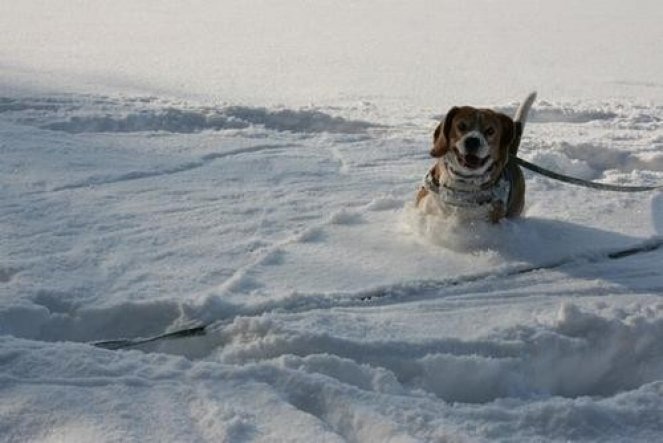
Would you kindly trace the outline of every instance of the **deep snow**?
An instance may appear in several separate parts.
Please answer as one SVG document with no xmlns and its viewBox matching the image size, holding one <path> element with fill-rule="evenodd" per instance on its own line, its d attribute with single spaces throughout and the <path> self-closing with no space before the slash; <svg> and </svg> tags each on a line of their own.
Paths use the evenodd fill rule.
<svg viewBox="0 0 663 443">
<path fill-rule="evenodd" d="M 494 226 L 421 216 L 410 203 L 431 161 L 427 154 L 432 130 L 449 105 L 464 103 L 491 106 L 511 115 L 532 86 L 540 90 L 520 150 L 524 158 L 570 175 L 613 184 L 663 184 L 663 62 L 654 55 L 662 38 L 663 8 L 656 3 L 515 1 L 349 3 L 232 1 L 213 6 L 200 2 L 27 2 L 0 5 L 0 154 L 0 441 L 656 441 L 663 438 L 663 248 L 663 197 L 662 193 L 617 194 L 572 187 L 527 173 L 526 216 Z M 143 337 L 206 323 L 208 335 L 142 345 L 135 350 L 111 351 L 89 345 L 98 340 Z"/>
</svg>

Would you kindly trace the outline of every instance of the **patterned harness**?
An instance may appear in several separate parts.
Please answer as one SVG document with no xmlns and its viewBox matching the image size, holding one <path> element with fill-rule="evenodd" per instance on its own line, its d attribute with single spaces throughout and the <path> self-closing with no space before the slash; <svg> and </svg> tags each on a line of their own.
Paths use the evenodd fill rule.
<svg viewBox="0 0 663 443">
<path fill-rule="evenodd" d="M 437 196 L 441 203 L 454 207 L 467 208 L 477 208 L 486 205 L 490 205 L 496 202 L 502 203 L 505 208 L 509 207 L 512 195 L 511 191 L 513 179 L 508 167 L 504 169 L 499 179 L 487 188 L 474 191 L 456 189 L 440 184 L 432 174 L 432 169 L 427 173 L 424 179 L 424 188 L 428 190 Z"/>
</svg>

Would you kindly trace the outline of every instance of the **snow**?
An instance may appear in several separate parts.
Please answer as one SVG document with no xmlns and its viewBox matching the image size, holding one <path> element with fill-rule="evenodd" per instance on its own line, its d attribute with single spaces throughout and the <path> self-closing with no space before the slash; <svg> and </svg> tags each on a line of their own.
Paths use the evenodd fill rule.
<svg viewBox="0 0 663 443">
<path fill-rule="evenodd" d="M 663 274 L 663 193 L 618 194 L 573 187 L 528 173 L 525 217 L 494 225 L 425 216 L 412 207 L 415 191 L 433 161 L 427 156 L 432 130 L 451 105 L 485 105 L 512 115 L 530 89 L 539 91 L 521 146 L 521 157 L 566 174 L 612 184 L 663 184 L 663 65 L 656 55 L 662 33 L 663 9 L 655 2 L 527 2 L 518 0 L 458 2 L 302 2 L 228 1 L 220 3 L 121 0 L 111 3 L 31 0 L 0 5 L 0 153 L 0 441 L 441 441 L 657 441 L 663 437 Z M 97 341 L 151 336 L 203 324 L 207 335 L 152 342 L 115 352 L 90 345 Z"/>
</svg>

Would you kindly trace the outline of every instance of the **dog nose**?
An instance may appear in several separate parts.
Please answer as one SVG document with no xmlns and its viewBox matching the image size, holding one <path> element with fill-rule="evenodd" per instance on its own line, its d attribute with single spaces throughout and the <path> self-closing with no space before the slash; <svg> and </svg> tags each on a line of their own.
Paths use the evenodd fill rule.
<svg viewBox="0 0 663 443">
<path fill-rule="evenodd" d="M 476 137 L 469 137 L 465 139 L 464 144 L 466 151 L 469 152 L 475 151 L 480 147 L 481 143 L 480 139 Z"/>
</svg>

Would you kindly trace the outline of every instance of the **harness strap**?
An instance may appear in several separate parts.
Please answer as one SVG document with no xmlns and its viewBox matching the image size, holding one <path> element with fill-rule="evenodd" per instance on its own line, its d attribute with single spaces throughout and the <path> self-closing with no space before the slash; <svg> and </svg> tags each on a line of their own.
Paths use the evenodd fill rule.
<svg viewBox="0 0 663 443">
<path fill-rule="evenodd" d="M 505 170 L 498 180 L 492 185 L 485 189 L 468 191 L 453 188 L 442 185 L 433 177 L 431 169 L 426 175 L 424 181 L 424 187 L 436 195 L 447 205 L 458 207 L 476 207 L 490 204 L 497 201 L 502 202 L 507 208 L 511 198 L 511 178 L 508 173 L 507 168 Z"/>
</svg>

